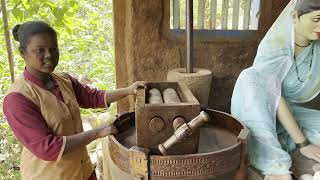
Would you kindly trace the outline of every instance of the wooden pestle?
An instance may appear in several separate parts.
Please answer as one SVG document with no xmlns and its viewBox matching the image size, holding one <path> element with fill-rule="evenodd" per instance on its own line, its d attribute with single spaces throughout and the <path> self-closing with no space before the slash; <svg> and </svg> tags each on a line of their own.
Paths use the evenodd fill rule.
<svg viewBox="0 0 320 180">
<path fill-rule="evenodd" d="M 167 150 L 171 148 L 172 146 L 181 141 L 189 136 L 195 131 L 200 128 L 203 124 L 209 121 L 209 116 L 206 112 L 202 111 L 201 110 L 200 114 L 189 122 L 183 124 L 175 130 L 173 135 L 167 139 L 164 143 L 158 145 L 158 148 L 160 152 L 164 155 L 167 155 Z"/>
</svg>

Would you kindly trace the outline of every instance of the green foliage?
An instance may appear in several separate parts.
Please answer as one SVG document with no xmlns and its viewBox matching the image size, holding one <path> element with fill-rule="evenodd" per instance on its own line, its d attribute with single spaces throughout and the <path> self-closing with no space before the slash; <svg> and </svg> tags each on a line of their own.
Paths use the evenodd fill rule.
<svg viewBox="0 0 320 180">
<path fill-rule="evenodd" d="M 17 143 L 15 138 L 10 129 L 10 128 L 7 123 L 1 122 L 3 123 L 0 123 L 0 171 L 0 179 L 20 179 L 20 174 L 18 173 L 19 169 L 19 162 L 20 158 L 21 146 Z"/>
<path fill-rule="evenodd" d="M 16 25 L 31 20 L 41 20 L 50 24 L 57 31 L 60 54 L 60 62 L 55 71 L 62 71 L 74 74 L 80 74 L 94 81 L 91 86 L 101 89 L 113 89 L 115 86 L 115 76 L 114 53 L 113 40 L 112 17 L 112 0 L 17 0 L 7 0 L 7 11 L 10 31 Z M 19 164 L 19 156 L 21 149 L 1 112 L 0 115 L 0 179 L 19 179 L 19 174 L 18 170 Z M 4 36 L 0 35 L 0 72 L 1 76 L 0 83 L 0 100 L 2 103 L 5 93 L 11 84 L 10 79 L 10 72 L 8 63 L 6 46 Z M 14 52 L 15 78 L 19 77 L 24 68 L 24 60 L 19 56 L 18 47 L 20 45 L 11 38 Z M 4 34 L 2 16 L 0 12 L 1 21 L 0 22 L 0 34 Z M 86 114 L 94 112 L 89 110 L 82 110 L 81 112 Z"/>
</svg>

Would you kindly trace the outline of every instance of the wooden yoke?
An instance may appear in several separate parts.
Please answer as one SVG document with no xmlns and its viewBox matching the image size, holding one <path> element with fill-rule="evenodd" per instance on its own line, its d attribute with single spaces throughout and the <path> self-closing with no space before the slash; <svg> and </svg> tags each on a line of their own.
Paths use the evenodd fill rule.
<svg viewBox="0 0 320 180">
<path fill-rule="evenodd" d="M 188 87 L 184 84 L 176 82 L 154 82 L 152 83 L 147 83 L 147 88 L 138 90 L 135 108 L 135 120 L 137 139 L 137 146 L 145 148 L 150 150 L 152 154 L 159 154 L 158 145 L 166 141 L 169 137 L 173 135 L 174 131 L 173 123 L 176 118 L 183 118 L 186 123 L 200 114 L 200 105 L 197 99 L 193 95 Z M 162 94 L 166 89 L 171 88 L 175 90 L 182 101 L 178 103 L 162 103 L 152 104 L 148 103 L 148 95 L 149 90 L 154 88 L 158 89 Z M 198 130 L 185 140 L 183 140 L 171 148 L 168 154 L 184 154 L 197 153 L 199 137 L 199 130 Z"/>
</svg>

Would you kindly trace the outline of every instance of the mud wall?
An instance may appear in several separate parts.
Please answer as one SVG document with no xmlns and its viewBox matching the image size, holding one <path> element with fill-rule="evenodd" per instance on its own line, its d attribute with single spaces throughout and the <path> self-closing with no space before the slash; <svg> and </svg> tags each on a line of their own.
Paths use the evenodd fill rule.
<svg viewBox="0 0 320 180">
<path fill-rule="evenodd" d="M 114 29 L 116 72 L 117 87 L 124 87 L 137 80 L 152 81 L 165 81 L 168 70 L 180 67 L 185 67 L 185 37 L 181 34 L 172 32 L 169 28 L 169 0 L 113 0 L 114 24 Z M 201 32 L 195 31 L 194 36 L 194 67 L 207 68 L 213 72 L 212 85 L 210 92 L 209 106 L 216 109 L 229 112 L 230 102 L 232 91 L 237 77 L 242 70 L 252 64 L 255 56 L 257 47 L 260 41 L 278 15 L 290 0 L 261 0 L 262 11 L 260 17 L 259 30 L 254 32 L 237 33 L 231 31 L 214 36 L 215 33 Z M 133 110 L 134 105 L 132 97 L 123 100 L 118 103 L 118 111 L 124 111 Z"/>
</svg>

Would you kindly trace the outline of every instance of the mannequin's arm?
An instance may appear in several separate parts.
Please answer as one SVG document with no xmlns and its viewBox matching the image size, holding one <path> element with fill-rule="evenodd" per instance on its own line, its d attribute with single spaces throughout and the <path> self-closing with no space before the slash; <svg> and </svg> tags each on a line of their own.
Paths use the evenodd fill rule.
<svg viewBox="0 0 320 180">
<path fill-rule="evenodd" d="M 281 96 L 277 112 L 277 116 L 280 122 L 286 130 L 295 143 L 302 143 L 306 138 L 300 129 L 297 123 L 289 109 L 287 104 L 284 98 L 282 97 Z"/>
<path fill-rule="evenodd" d="M 298 125 L 292 114 L 289 109 L 287 104 L 284 98 L 282 97 L 281 96 L 277 112 L 277 115 L 280 122 L 286 130 L 290 136 L 296 144 L 300 144 L 304 142 L 309 142 L 304 140 L 306 140 L 306 138 L 298 126 Z M 320 147 L 317 145 L 307 143 L 307 144 L 304 145 L 299 149 L 302 155 L 310 159 L 312 159 L 318 162 L 320 162 Z"/>
</svg>

